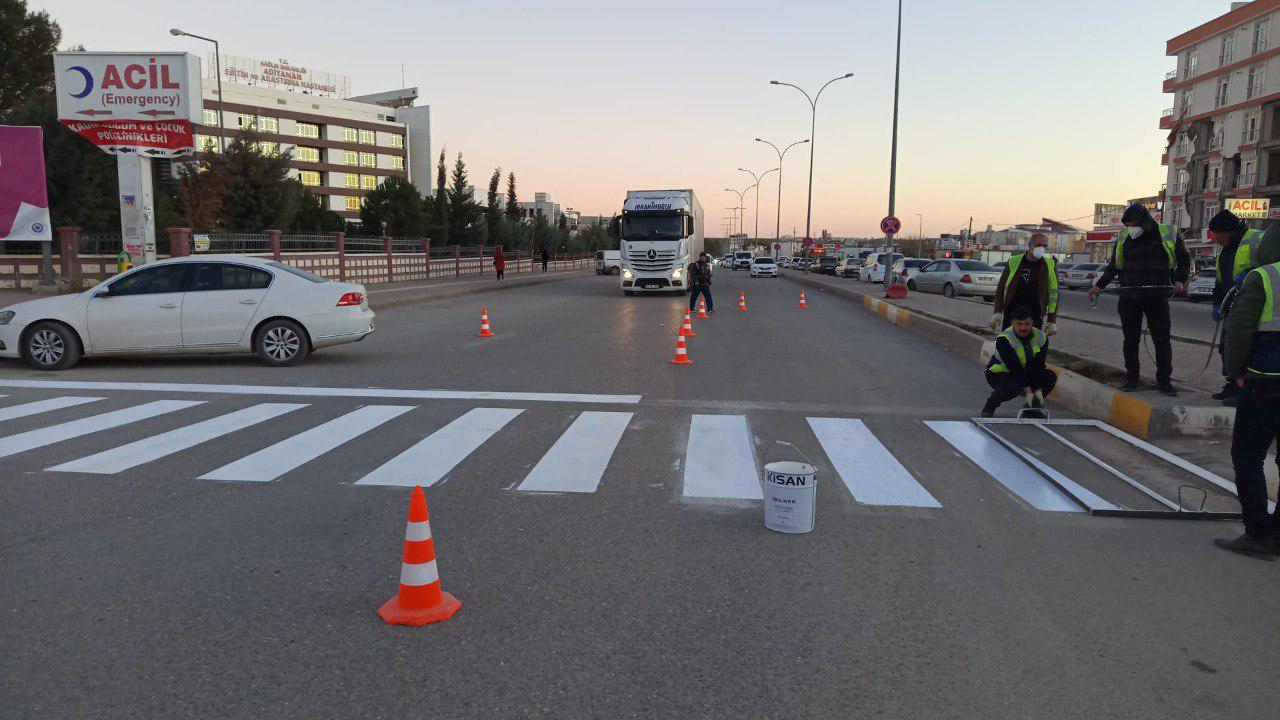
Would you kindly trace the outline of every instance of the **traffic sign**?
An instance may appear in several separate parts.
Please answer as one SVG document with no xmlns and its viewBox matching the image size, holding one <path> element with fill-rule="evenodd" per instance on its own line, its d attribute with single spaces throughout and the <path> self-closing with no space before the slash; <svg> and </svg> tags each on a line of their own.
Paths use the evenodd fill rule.
<svg viewBox="0 0 1280 720">
<path fill-rule="evenodd" d="M 774 245 L 774 249 L 776 250 L 780 250 L 781 248 L 781 244 L 779 243 L 775 243 Z"/>
<path fill-rule="evenodd" d="M 901 222 L 898 218 L 891 216 L 887 216 L 881 221 L 880 228 L 885 235 L 894 235 L 900 231 L 901 227 Z"/>
</svg>

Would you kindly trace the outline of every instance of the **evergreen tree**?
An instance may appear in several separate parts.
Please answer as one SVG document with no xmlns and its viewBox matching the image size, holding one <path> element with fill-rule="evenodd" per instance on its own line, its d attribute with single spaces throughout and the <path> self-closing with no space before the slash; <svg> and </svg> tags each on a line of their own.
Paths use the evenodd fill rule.
<svg viewBox="0 0 1280 720">
<path fill-rule="evenodd" d="M 343 217 L 325 207 L 323 199 L 304 186 L 299 199 L 299 208 L 293 222 L 286 230 L 292 234 L 322 234 L 344 230 L 345 222 Z"/>
<path fill-rule="evenodd" d="M 303 185 L 288 177 L 291 150 L 280 153 L 267 153 L 260 149 L 258 132 L 248 128 L 231 141 L 223 153 L 209 153 L 202 162 L 205 169 L 224 174 L 226 186 L 218 228 L 234 232 L 261 232 L 267 229 L 290 227 L 301 203 Z"/>
<path fill-rule="evenodd" d="M 361 208 L 361 222 L 366 234 L 382 232 L 384 222 L 387 234 L 393 237 L 421 238 L 426 231 L 427 219 L 424 213 L 422 199 L 417 190 L 408 180 L 393 176 L 388 178 L 376 188 L 367 194 Z"/>
<path fill-rule="evenodd" d="M 194 163 L 183 163 L 180 167 L 178 180 L 175 184 L 176 203 L 182 215 L 184 225 L 196 231 L 208 231 L 217 227 L 227 192 L 226 166 L 202 167 Z"/>
<path fill-rule="evenodd" d="M 485 223 L 488 233 L 488 240 L 491 244 L 503 246 L 508 249 L 514 249 L 503 213 L 500 206 L 502 173 L 500 168 L 496 168 L 491 176 L 487 193 L 485 213 Z"/>
<path fill-rule="evenodd" d="M 8 122 L 11 113 L 53 94 L 54 83 L 52 54 L 61 40 L 61 28 L 45 11 L 35 12 L 28 11 L 26 0 L 0 0 L 0 121 Z"/>
<path fill-rule="evenodd" d="M 436 235 L 435 239 L 441 244 L 457 244 L 450 231 L 451 225 L 449 202 L 447 191 L 446 150 L 442 148 L 437 163 L 436 186 L 435 198 L 432 204 L 435 212 L 434 219 L 434 231 Z"/>
<path fill-rule="evenodd" d="M 518 222 L 520 218 L 520 210 L 518 205 L 517 194 L 516 179 L 513 171 L 508 175 L 507 192 L 507 206 L 505 212 L 509 219 L 513 222 Z"/>
<path fill-rule="evenodd" d="M 451 183 L 448 193 L 450 220 L 450 236 L 454 244 L 483 244 L 485 237 L 484 228 L 478 226 L 481 213 L 479 206 L 473 196 L 473 190 L 470 186 L 465 163 L 461 152 L 458 152 L 451 175 Z"/>
</svg>

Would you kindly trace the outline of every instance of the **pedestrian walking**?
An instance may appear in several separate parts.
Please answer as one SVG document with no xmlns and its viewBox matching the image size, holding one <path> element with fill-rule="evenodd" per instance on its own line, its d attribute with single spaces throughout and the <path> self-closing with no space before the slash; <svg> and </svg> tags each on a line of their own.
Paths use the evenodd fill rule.
<svg viewBox="0 0 1280 720">
<path fill-rule="evenodd" d="M 706 252 L 702 252 L 697 261 L 689 265 L 687 269 L 687 275 L 690 289 L 689 310 L 693 312 L 696 308 L 697 301 L 700 295 L 706 300 L 708 314 L 714 313 L 714 303 L 711 292 L 712 272 L 709 256 Z"/>
<path fill-rule="evenodd" d="M 1228 315 L 1234 296 L 1232 289 L 1244 279 L 1244 275 L 1258 265 L 1256 255 L 1263 236 L 1263 231 L 1250 229 L 1235 215 L 1229 211 L 1223 209 L 1209 221 L 1207 235 L 1220 248 L 1216 262 L 1216 276 L 1212 299 L 1214 320 L 1220 322 Z M 1235 406 L 1239 391 L 1237 379 L 1226 375 L 1224 358 L 1224 373 L 1225 381 L 1222 390 L 1211 396 L 1227 405 Z M 1219 342 L 1219 353 L 1223 354 L 1226 343 L 1225 330 Z"/>
<path fill-rule="evenodd" d="M 1037 232 L 1030 237 L 1027 250 L 1010 257 L 998 284 L 994 302 L 994 313 L 989 323 L 990 329 L 998 331 L 1010 327 L 1012 309 L 1023 307 L 1032 309 L 1034 327 L 1043 329 L 1048 337 L 1056 334 L 1056 314 L 1059 297 L 1059 289 L 1055 259 L 1047 254 L 1048 236 Z"/>
<path fill-rule="evenodd" d="M 548 269 L 549 258 L 549 254 L 545 246 L 540 249 L 540 255 L 542 271 L 546 273 Z"/>
<path fill-rule="evenodd" d="M 497 282 L 504 279 L 504 274 L 506 261 L 506 257 L 502 246 L 500 245 L 495 248 L 493 259 L 493 264 L 495 269 Z"/>
<path fill-rule="evenodd" d="M 1029 306 L 1019 306 L 1010 311 L 1011 322 L 1009 328 L 997 335 L 994 352 L 985 371 L 986 381 L 993 390 L 981 411 L 981 417 L 993 417 L 999 405 L 1020 396 L 1024 397 L 1027 408 L 1042 409 L 1044 401 L 1056 385 L 1057 375 L 1045 365 L 1048 352 L 1048 337 L 1045 331 L 1034 326 L 1034 312 Z"/>
<path fill-rule="evenodd" d="M 1127 379 L 1119 386 L 1124 390 L 1138 390 L 1140 377 L 1139 348 L 1144 317 L 1155 348 L 1156 377 L 1160 393 L 1169 396 L 1178 395 L 1172 383 L 1172 359 L 1170 303 L 1171 295 L 1184 291 L 1190 268 L 1190 256 L 1177 228 L 1156 222 L 1144 206 L 1135 203 L 1126 208 L 1122 217 L 1123 228 L 1116 239 L 1110 259 L 1102 275 L 1089 290 L 1090 301 L 1096 303 L 1098 296 L 1110 282 L 1118 277 L 1120 285 L 1117 307 L 1123 334 L 1123 353 Z"/>
<path fill-rule="evenodd" d="M 1214 540 L 1218 546 L 1233 552 L 1267 557 L 1280 551 L 1280 508 L 1273 512 L 1268 510 L 1268 495 L 1264 466 L 1269 449 L 1280 437 L 1280 226 L 1273 224 L 1265 233 L 1254 252 L 1260 266 L 1248 272 L 1238 287 L 1233 305 L 1226 319 L 1227 329 L 1223 371 L 1235 379 L 1240 392 L 1233 431 L 1231 455 L 1245 532 L 1234 540 Z"/>
</svg>

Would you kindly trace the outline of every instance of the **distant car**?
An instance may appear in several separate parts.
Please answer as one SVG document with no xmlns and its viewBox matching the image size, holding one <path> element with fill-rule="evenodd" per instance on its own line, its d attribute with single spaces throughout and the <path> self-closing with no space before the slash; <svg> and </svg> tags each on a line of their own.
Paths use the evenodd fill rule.
<svg viewBox="0 0 1280 720">
<path fill-rule="evenodd" d="M 733 256 L 733 270 L 749 270 L 754 254 L 752 251 L 736 251 Z"/>
<path fill-rule="evenodd" d="M 794 258 L 792 262 L 792 267 L 798 270 L 804 271 L 808 270 L 813 261 L 809 258 L 800 257 L 802 258 Z"/>
<path fill-rule="evenodd" d="M 1081 263 L 1057 263 L 1055 266 L 1058 281 L 1060 285 L 1066 281 L 1070 270 Z"/>
<path fill-rule="evenodd" d="M 776 262 L 772 257 L 766 256 L 761 256 L 753 259 L 750 266 L 750 277 L 778 277 L 778 266 Z"/>
<path fill-rule="evenodd" d="M 927 259 L 915 258 L 903 258 L 894 263 L 892 267 L 891 272 L 898 278 L 897 282 L 906 284 L 909 290 L 914 290 L 914 279 L 918 274 L 921 268 L 925 267 L 932 261 Z"/>
<path fill-rule="evenodd" d="M 994 298 L 1001 272 L 993 266 L 981 261 L 966 259 L 944 259 L 934 261 L 920 269 L 914 280 L 916 290 L 920 292 L 936 292 L 948 297 L 965 296 L 980 296 L 989 301 Z"/>
<path fill-rule="evenodd" d="M 842 277 L 856 277 L 861 263 L 856 255 L 848 254 L 840 259 L 835 269 L 835 275 Z"/>
<path fill-rule="evenodd" d="M 602 251 L 597 251 L 595 265 L 596 272 L 599 274 L 618 275 L 621 270 L 621 261 L 620 250 L 604 250 Z"/>
<path fill-rule="evenodd" d="M 864 282 L 873 283 L 883 283 L 885 278 L 886 262 L 890 268 L 893 263 L 902 258 L 901 254 L 894 253 L 870 252 L 865 258 L 859 272 L 859 279 Z"/>
<path fill-rule="evenodd" d="M 1104 264 L 1092 263 L 1085 263 L 1073 266 L 1067 273 L 1065 280 L 1060 280 L 1060 285 L 1068 289 L 1081 289 L 1091 287 L 1103 275 Z"/>
<path fill-rule="evenodd" d="M 363 285 L 330 280 L 273 260 L 239 255 L 206 255 L 163 260 L 126 271 L 84 292 L 22 302 L 0 310 L 0 357 L 22 358 L 39 370 L 67 370 L 81 358 L 106 355 L 257 354 L 264 363 L 275 366 L 296 365 L 315 349 L 362 340 L 374 330 L 374 318 Z"/>
<path fill-rule="evenodd" d="M 790 263 L 790 258 L 786 256 L 781 256 L 776 261 L 779 268 L 787 268 Z"/>
<path fill-rule="evenodd" d="M 837 258 L 828 256 L 818 256 L 808 270 L 819 274 L 836 275 L 836 266 L 839 262 Z"/>
<path fill-rule="evenodd" d="M 1192 302 L 1198 302 L 1204 299 L 1212 299 L 1214 288 L 1216 284 L 1216 279 L 1212 273 L 1208 272 L 1203 272 L 1192 277 L 1187 285 L 1186 294 L 1187 298 Z"/>
</svg>

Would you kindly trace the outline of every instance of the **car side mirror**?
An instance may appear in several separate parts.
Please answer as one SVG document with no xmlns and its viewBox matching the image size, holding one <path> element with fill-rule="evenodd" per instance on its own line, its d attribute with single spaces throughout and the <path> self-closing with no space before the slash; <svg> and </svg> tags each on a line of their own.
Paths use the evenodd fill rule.
<svg viewBox="0 0 1280 720">
<path fill-rule="evenodd" d="M 93 297 L 98 298 L 108 298 L 113 296 L 110 286 L 106 286 L 101 288 L 94 293 Z"/>
</svg>

